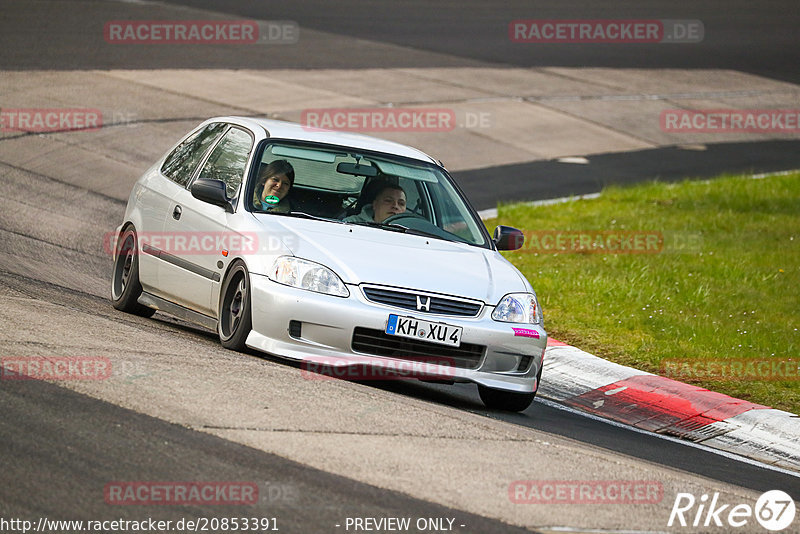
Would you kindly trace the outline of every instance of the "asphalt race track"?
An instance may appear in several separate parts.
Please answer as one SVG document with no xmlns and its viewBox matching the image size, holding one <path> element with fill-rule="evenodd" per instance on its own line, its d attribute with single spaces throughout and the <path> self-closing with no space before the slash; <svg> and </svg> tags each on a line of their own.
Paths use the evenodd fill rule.
<svg viewBox="0 0 800 534">
<path fill-rule="evenodd" d="M 60 382 L 0 380 L 0 532 L 16 532 L 1 520 L 187 520 L 241 517 L 269 518 L 283 532 L 363 532 L 347 519 L 411 517 L 411 532 L 727 532 L 727 528 L 668 528 L 667 521 L 677 493 L 719 494 L 720 502 L 753 504 L 762 492 L 778 488 L 800 501 L 799 475 L 591 419 L 539 401 L 519 415 L 485 410 L 474 388 L 403 381 L 366 383 L 308 379 L 297 367 L 264 355 L 231 353 L 220 346 L 215 334 L 159 314 L 147 320 L 116 312 L 108 300 L 111 260 L 103 241 L 120 224 L 129 190 L 139 174 L 191 127 L 213 114 L 267 115 L 297 120 L 302 109 L 330 106 L 451 106 L 458 117 L 481 113 L 492 120 L 485 130 L 460 127 L 447 134 L 392 132 L 385 137 L 413 144 L 443 158 L 477 209 L 493 208 L 501 201 L 545 199 L 596 192 L 608 184 L 710 177 L 723 172 L 770 172 L 800 168 L 800 136 L 796 133 L 671 136 L 657 128 L 658 111 L 670 107 L 799 107 L 800 17 L 793 3 L 710 2 L 690 7 L 661 2 L 599 4 L 591 2 L 343 2 L 79 1 L 0 1 L 0 108 L 98 108 L 105 118 L 97 131 L 0 132 L 0 325 L 0 356 L 105 357 L 115 369 L 109 379 Z M 206 19 L 293 20 L 302 31 L 292 46 L 109 45 L 103 38 L 103 25 L 110 20 Z M 507 40 L 509 20 L 534 19 L 675 19 L 704 21 L 705 39 L 697 44 L 549 44 L 534 48 Z M 640 504 L 517 504 L 508 489 L 516 481 L 657 481 L 663 489 L 662 499 Z M 245 482 L 259 488 L 257 501 L 245 504 L 117 505 L 103 494 L 109 484 L 124 482 Z M 735 532 L 764 532 L 754 520 Z M 580 155 L 583 163 L 563 159 Z"/>
</svg>

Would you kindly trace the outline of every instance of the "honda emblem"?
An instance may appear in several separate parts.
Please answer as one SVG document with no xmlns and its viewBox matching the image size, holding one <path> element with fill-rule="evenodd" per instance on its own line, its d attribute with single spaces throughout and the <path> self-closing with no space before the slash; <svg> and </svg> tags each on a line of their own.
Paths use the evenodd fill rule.
<svg viewBox="0 0 800 534">
<path fill-rule="evenodd" d="M 422 297 L 418 295 L 416 298 L 416 307 L 418 311 L 422 311 L 429 312 L 430 310 L 430 303 L 431 297 Z M 425 299 L 423 302 L 423 298 Z"/>
</svg>

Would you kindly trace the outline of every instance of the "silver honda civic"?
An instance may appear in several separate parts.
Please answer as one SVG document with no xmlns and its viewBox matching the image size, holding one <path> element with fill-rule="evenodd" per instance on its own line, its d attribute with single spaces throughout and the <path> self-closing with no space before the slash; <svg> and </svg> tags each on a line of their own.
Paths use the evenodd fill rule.
<svg viewBox="0 0 800 534">
<path fill-rule="evenodd" d="M 114 260 L 111 297 L 116 309 L 149 317 L 157 310 L 217 331 L 224 347 L 242 351 L 246 347 L 299 362 L 307 375 L 359 380 L 409 378 L 446 383 L 469 382 L 476 384 L 487 407 L 521 412 L 531 404 L 538 389 L 547 338 L 538 301 L 529 281 L 497 251 L 518 249 L 523 243 L 522 231 L 499 225 L 491 236 L 442 164 L 416 149 L 367 136 L 323 130 L 281 121 L 220 116 L 201 123 L 142 175 L 131 191 L 123 222 L 111 238 Z"/>
</svg>

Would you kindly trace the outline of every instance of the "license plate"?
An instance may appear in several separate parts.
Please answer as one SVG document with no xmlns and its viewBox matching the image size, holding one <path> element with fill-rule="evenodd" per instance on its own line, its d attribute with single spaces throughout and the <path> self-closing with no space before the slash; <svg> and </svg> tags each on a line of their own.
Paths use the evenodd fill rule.
<svg viewBox="0 0 800 534">
<path fill-rule="evenodd" d="M 463 327 L 441 323 L 436 323 L 418 319 L 411 317 L 406 317 L 390 314 L 387 326 L 385 332 L 390 335 L 394 335 L 429 342 L 445 345 L 458 347 L 460 344 Z"/>
</svg>

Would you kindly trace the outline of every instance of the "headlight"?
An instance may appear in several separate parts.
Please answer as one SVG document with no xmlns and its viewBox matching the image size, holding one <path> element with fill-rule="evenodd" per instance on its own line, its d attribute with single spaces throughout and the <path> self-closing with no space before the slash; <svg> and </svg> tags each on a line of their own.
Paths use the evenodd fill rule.
<svg viewBox="0 0 800 534">
<path fill-rule="evenodd" d="M 513 293 L 505 296 L 496 307 L 492 314 L 492 319 L 503 322 L 522 323 L 541 324 L 542 320 L 542 314 L 535 294 L 531 293 Z"/>
<path fill-rule="evenodd" d="M 291 256 L 282 256 L 276 260 L 268 275 L 270 279 L 278 283 L 298 288 L 331 295 L 343 297 L 349 296 L 349 291 L 341 279 L 330 269 L 320 264 Z"/>
</svg>

